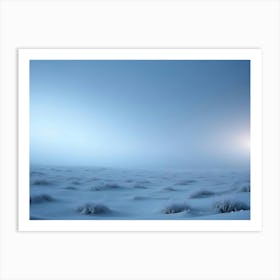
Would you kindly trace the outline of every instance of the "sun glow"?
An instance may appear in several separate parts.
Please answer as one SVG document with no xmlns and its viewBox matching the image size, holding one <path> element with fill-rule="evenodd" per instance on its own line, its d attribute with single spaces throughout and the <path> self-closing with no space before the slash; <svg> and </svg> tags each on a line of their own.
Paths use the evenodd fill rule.
<svg viewBox="0 0 280 280">
<path fill-rule="evenodd" d="M 246 135 L 244 136 L 243 134 L 239 139 L 239 144 L 240 148 L 244 151 L 248 151 L 249 153 L 250 149 L 250 136 Z"/>
</svg>

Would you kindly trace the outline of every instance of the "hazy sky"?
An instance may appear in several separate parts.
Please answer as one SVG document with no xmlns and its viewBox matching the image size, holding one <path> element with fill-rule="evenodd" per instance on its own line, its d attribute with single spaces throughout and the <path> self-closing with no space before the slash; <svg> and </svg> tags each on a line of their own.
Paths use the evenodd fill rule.
<svg viewBox="0 0 280 280">
<path fill-rule="evenodd" d="M 98 165 L 106 166 L 179 167 L 249 165 L 250 110 L 250 61 L 213 61 L 117 61 L 93 61 L 32 60 L 30 64 L 30 147 L 31 163 L 47 164 Z"/>
</svg>

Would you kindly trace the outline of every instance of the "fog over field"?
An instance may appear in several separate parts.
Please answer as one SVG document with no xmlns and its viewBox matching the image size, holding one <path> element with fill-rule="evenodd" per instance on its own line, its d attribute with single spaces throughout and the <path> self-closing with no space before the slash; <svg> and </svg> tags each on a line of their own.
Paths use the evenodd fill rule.
<svg viewBox="0 0 280 280">
<path fill-rule="evenodd" d="M 250 219 L 250 62 L 245 60 L 185 60 L 179 61 L 167 60 L 32 60 L 30 64 L 30 219 L 137 219 Z"/>
</svg>

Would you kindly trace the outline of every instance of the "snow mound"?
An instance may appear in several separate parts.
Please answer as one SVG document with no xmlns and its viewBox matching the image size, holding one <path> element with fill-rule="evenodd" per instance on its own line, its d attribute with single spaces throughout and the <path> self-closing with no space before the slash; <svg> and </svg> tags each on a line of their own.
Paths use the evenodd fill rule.
<svg viewBox="0 0 280 280">
<path fill-rule="evenodd" d="M 47 180 L 43 179 L 37 179 L 33 181 L 32 184 L 33 185 L 40 185 L 44 186 L 51 185 L 51 182 Z"/>
<path fill-rule="evenodd" d="M 148 198 L 144 196 L 143 196 L 135 196 L 131 199 L 136 200 L 144 200 Z"/>
<path fill-rule="evenodd" d="M 171 191 L 175 191 L 177 190 L 172 187 L 165 187 L 161 189 L 163 190 L 161 191 L 167 191 L 167 192 Z"/>
<path fill-rule="evenodd" d="M 249 210 L 250 208 L 248 205 L 241 201 L 236 200 L 232 198 L 228 198 L 217 201 L 216 201 L 213 206 L 215 212 L 220 213 L 227 213 L 239 211 L 244 210 Z"/>
<path fill-rule="evenodd" d="M 63 189 L 70 190 L 77 190 L 77 188 L 73 186 L 68 186 Z"/>
<path fill-rule="evenodd" d="M 152 183 L 148 180 L 142 180 L 137 183 L 141 184 L 147 184 Z"/>
<path fill-rule="evenodd" d="M 197 198 L 205 198 L 215 195 L 215 193 L 214 192 L 202 189 L 200 190 L 198 190 L 191 193 L 189 197 L 190 198 L 196 199 Z"/>
<path fill-rule="evenodd" d="M 99 191 L 114 190 L 119 189 L 122 187 L 118 184 L 114 183 L 107 183 L 109 184 L 100 185 L 91 187 L 90 190 L 93 191 Z"/>
<path fill-rule="evenodd" d="M 135 184 L 134 187 L 134 188 L 139 189 L 147 189 L 147 187 L 143 185 L 139 184 Z"/>
<path fill-rule="evenodd" d="M 41 194 L 37 195 L 33 195 L 30 197 L 30 201 L 31 205 L 33 203 L 38 203 L 49 202 L 54 201 L 54 198 L 51 196 L 47 194 Z"/>
<path fill-rule="evenodd" d="M 80 185 L 81 183 L 80 182 L 75 180 L 75 181 L 70 182 L 74 185 Z"/>
<path fill-rule="evenodd" d="M 95 181 L 101 180 L 99 178 L 95 177 L 91 178 L 90 179 L 89 177 L 88 182 Z"/>
<path fill-rule="evenodd" d="M 250 185 L 244 185 L 240 187 L 236 190 L 239 192 L 250 192 Z"/>
<path fill-rule="evenodd" d="M 77 210 L 80 214 L 89 215 L 95 215 L 107 213 L 110 211 L 108 207 L 105 205 L 98 203 L 87 203 L 77 208 Z"/>
<path fill-rule="evenodd" d="M 187 212 L 189 212 L 191 209 L 187 204 L 183 202 L 184 203 L 178 203 L 174 202 L 166 205 L 161 211 L 164 214 L 173 214 L 186 211 Z"/>
<path fill-rule="evenodd" d="M 32 176 L 44 176 L 45 174 L 45 173 L 38 171 L 33 171 L 29 174 Z"/>
<path fill-rule="evenodd" d="M 175 185 L 188 185 L 196 183 L 198 181 L 191 179 L 187 180 L 182 180 L 176 183 Z"/>
<path fill-rule="evenodd" d="M 135 181 L 131 179 L 128 179 L 124 181 L 127 183 L 133 183 Z"/>
</svg>

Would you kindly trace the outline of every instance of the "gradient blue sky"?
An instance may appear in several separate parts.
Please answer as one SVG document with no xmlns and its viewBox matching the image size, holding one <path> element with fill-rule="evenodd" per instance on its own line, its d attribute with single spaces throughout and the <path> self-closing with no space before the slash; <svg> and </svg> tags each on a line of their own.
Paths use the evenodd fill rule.
<svg viewBox="0 0 280 280">
<path fill-rule="evenodd" d="M 59 164 L 132 167 L 136 166 L 147 167 L 189 167 L 210 166 L 214 167 L 244 165 L 249 165 L 250 107 L 250 61 L 221 60 L 183 61 L 155 61 L 89 60 L 83 61 L 65 60 L 31 60 L 30 65 L 30 150 L 31 164 Z"/>
</svg>

